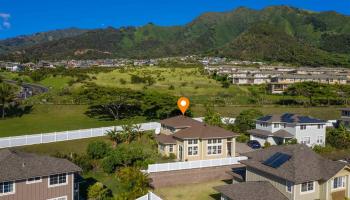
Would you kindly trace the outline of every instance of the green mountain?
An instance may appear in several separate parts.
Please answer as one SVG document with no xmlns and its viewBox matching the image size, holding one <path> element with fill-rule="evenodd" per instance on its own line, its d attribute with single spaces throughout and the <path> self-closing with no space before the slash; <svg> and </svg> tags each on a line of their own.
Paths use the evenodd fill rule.
<svg viewBox="0 0 350 200">
<path fill-rule="evenodd" d="M 173 56 L 193 54 L 227 56 L 237 59 L 275 61 L 304 65 L 318 66 L 322 65 L 341 66 L 350 66 L 350 17 L 333 12 L 313 12 L 285 6 L 269 7 L 262 10 L 254 10 L 242 7 L 230 12 L 218 13 L 205 13 L 194 20 L 190 23 L 183 26 L 163 27 L 150 24 L 140 27 L 125 27 L 117 29 L 111 28 L 91 30 L 74 36 L 61 38 L 53 41 L 45 41 L 30 45 L 17 47 L 15 52 L 11 49 L 0 56 L 1 59 L 14 60 L 63 59 L 108 58 L 126 57 L 133 58 L 144 58 Z"/>
</svg>

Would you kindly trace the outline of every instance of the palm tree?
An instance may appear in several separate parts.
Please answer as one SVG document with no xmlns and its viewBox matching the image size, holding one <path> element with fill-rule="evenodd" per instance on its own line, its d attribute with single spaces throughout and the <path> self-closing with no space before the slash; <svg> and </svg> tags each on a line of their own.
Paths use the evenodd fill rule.
<svg viewBox="0 0 350 200">
<path fill-rule="evenodd" d="M 12 102 L 14 102 L 13 101 L 15 97 L 15 91 L 14 87 L 8 84 L 4 83 L 0 83 L 0 103 L 1 107 L 2 119 L 6 118 L 5 117 L 5 109 L 6 105 Z"/>
<path fill-rule="evenodd" d="M 123 135 L 115 129 L 111 130 L 108 130 L 106 134 L 107 134 L 107 135 L 113 143 L 113 147 L 114 147 L 118 144 L 124 142 Z"/>
</svg>

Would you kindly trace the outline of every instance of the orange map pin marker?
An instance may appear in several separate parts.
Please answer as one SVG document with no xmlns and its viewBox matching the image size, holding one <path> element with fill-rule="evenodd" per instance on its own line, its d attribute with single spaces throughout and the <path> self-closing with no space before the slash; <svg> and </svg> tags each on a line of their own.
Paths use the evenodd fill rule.
<svg viewBox="0 0 350 200">
<path fill-rule="evenodd" d="M 177 103 L 178 107 L 182 113 L 184 116 L 184 114 L 188 108 L 190 104 L 190 103 L 189 99 L 185 97 L 182 97 L 178 99 Z"/>
</svg>

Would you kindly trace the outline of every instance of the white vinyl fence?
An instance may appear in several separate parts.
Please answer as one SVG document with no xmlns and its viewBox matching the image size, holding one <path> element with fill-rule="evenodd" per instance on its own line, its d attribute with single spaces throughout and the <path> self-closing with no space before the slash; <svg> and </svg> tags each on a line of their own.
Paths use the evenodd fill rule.
<svg viewBox="0 0 350 200">
<path fill-rule="evenodd" d="M 29 145 L 46 143 L 57 142 L 61 141 L 72 140 L 88 138 L 104 136 L 108 130 L 115 130 L 119 131 L 123 130 L 121 126 L 112 126 L 110 127 L 94 128 L 88 129 L 76 130 L 59 132 L 47 133 L 40 134 L 28 135 L 9 137 L 0 138 L 0 148 L 12 147 Z M 160 124 L 157 122 L 151 122 L 139 124 L 142 131 L 153 130 L 160 127 Z"/>
<path fill-rule="evenodd" d="M 147 173 L 158 172 L 170 171 L 177 170 L 191 169 L 209 167 L 222 166 L 236 164 L 240 164 L 239 160 L 240 161 L 243 160 L 247 160 L 247 157 L 243 156 L 238 156 L 240 157 L 231 157 L 218 159 L 202 160 L 195 161 L 179 162 L 168 163 L 154 164 L 148 165 L 148 169 L 146 171 Z"/>
<path fill-rule="evenodd" d="M 153 193 L 151 192 L 147 192 L 149 193 L 145 195 L 136 199 L 137 200 L 162 200 L 162 199 Z"/>
</svg>

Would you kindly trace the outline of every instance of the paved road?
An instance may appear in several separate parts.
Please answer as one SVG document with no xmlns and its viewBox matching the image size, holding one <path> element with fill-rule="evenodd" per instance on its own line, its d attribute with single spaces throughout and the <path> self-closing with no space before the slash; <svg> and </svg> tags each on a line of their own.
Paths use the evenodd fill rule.
<svg viewBox="0 0 350 200">
<path fill-rule="evenodd" d="M 31 96 L 48 92 L 49 90 L 48 88 L 41 85 L 29 83 L 23 83 L 21 84 L 22 90 L 19 95 L 19 98 L 26 99 L 26 98 Z M 6 82 L 11 84 L 15 84 L 19 83 L 17 81 L 5 79 L 4 82 Z"/>
</svg>

